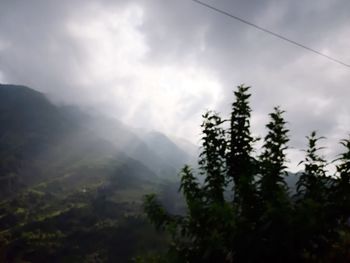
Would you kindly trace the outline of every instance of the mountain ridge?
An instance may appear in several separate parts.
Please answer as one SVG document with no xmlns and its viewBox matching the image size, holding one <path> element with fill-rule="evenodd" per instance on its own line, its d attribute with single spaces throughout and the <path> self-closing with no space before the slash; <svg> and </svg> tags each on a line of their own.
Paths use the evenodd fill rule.
<svg viewBox="0 0 350 263">
<path fill-rule="evenodd" d="M 134 134 L 129 128 L 118 120 L 100 116 L 93 116 L 74 107 L 55 106 L 44 94 L 25 86 L 8 84 L 9 85 L 0 84 L 0 134 L 0 155 L 1 159 L 0 166 L 0 188 L 5 188 L 10 184 L 13 191 L 15 185 L 21 187 L 47 178 L 63 176 L 70 169 L 76 169 L 79 163 L 97 163 L 105 158 L 115 160 L 118 164 L 118 159 L 123 161 L 120 167 L 128 167 L 127 171 L 132 171 L 134 178 L 142 179 L 142 175 L 154 178 L 177 180 L 177 174 L 179 170 L 189 157 L 186 153 L 165 135 L 158 133 L 148 136 L 147 140 L 138 134 Z M 121 168 L 120 173 L 125 174 Z M 130 167 L 138 167 L 134 170 Z M 158 149 L 162 154 L 157 153 Z"/>
</svg>

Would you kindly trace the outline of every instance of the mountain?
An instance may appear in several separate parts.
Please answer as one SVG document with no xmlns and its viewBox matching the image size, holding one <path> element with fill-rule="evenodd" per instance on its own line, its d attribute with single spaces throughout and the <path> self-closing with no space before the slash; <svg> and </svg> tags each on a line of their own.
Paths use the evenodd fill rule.
<svg viewBox="0 0 350 263">
<path fill-rule="evenodd" d="M 70 126 L 57 109 L 45 98 L 43 94 L 22 86 L 8 85 L 0 85 L 0 170 L 1 186 L 8 184 L 9 188 L 20 181 L 17 173 L 32 171 L 33 178 L 38 176 L 38 171 L 35 171 L 33 163 L 35 159 L 55 142 L 61 138 L 62 134 L 70 134 Z M 24 175 L 20 179 L 27 179 Z M 1 188 L 3 193 L 3 186 Z"/>
<path fill-rule="evenodd" d="M 73 173 L 86 173 L 86 166 L 96 165 L 104 160 L 114 160 L 122 168 L 128 167 L 131 172 L 130 177 L 156 177 L 155 173 L 138 161 L 130 157 L 121 150 L 95 135 L 92 131 L 87 130 L 82 121 L 77 122 L 74 115 L 52 104 L 43 94 L 23 86 L 9 85 L 0 85 L 0 182 L 1 194 L 5 195 L 13 190 L 46 180 Z"/>
<path fill-rule="evenodd" d="M 182 168 L 185 163 L 189 163 L 191 159 L 191 155 L 186 152 L 173 142 L 170 138 L 163 134 L 159 132 L 154 131 L 144 134 L 142 138 L 148 147 L 155 150 L 157 155 L 159 159 L 166 163 L 170 160 L 172 165 L 177 169 Z"/>
<path fill-rule="evenodd" d="M 194 144 L 188 140 L 183 138 L 177 137 L 172 136 L 171 138 L 170 136 L 171 141 L 175 143 L 177 147 L 178 147 L 189 156 L 190 159 L 188 160 L 189 164 L 191 164 L 195 167 L 197 164 L 197 160 L 200 153 L 200 148 L 199 146 Z"/>
<path fill-rule="evenodd" d="M 57 106 L 50 102 L 44 94 L 24 86 L 0 84 L 0 262 L 130 262 L 130 257 L 157 249 L 165 248 L 167 239 L 155 231 L 141 215 L 143 195 L 155 192 L 160 193 L 162 202 L 172 210 L 178 212 L 183 210 L 183 201 L 178 194 L 177 172 L 191 157 L 166 136 L 157 132 L 136 134 L 132 129 L 115 119 L 82 110 L 73 106 Z"/>
<path fill-rule="evenodd" d="M 57 106 L 53 104 L 41 93 L 24 86 L 12 85 L 0 85 L 0 187 L 3 195 L 20 188 L 49 179 L 75 174 L 84 181 L 82 174 L 89 170 L 88 175 L 95 169 L 95 173 L 103 174 L 98 167 L 106 162 L 120 164 L 116 168 L 121 175 L 126 173 L 122 170 L 127 168 L 131 178 L 157 180 L 154 178 L 160 178 L 176 180 L 178 171 L 185 163 L 189 163 L 193 157 L 184 151 L 165 135 L 157 132 L 135 134 L 130 128 L 116 119 L 103 116 L 93 113 L 88 113 L 74 106 Z"/>
<path fill-rule="evenodd" d="M 100 138 L 108 142 L 120 151 L 126 154 L 130 157 L 139 161 L 153 171 L 160 177 L 167 178 L 176 178 L 177 172 L 183 163 L 179 167 L 178 158 L 178 154 L 183 154 L 183 160 L 186 160 L 187 154 L 183 152 L 179 153 L 176 151 L 172 155 L 168 155 L 168 159 L 163 158 L 162 156 L 158 154 L 158 150 L 163 151 L 161 144 L 157 145 L 148 144 L 148 141 L 144 141 L 143 134 L 137 134 L 133 132 L 131 128 L 128 127 L 116 119 L 98 115 L 93 115 L 85 115 L 83 126 Z"/>
</svg>

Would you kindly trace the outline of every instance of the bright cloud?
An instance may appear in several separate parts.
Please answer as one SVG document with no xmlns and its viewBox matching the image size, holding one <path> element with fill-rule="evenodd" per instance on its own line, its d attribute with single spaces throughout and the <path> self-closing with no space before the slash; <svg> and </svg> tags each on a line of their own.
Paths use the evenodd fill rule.
<svg viewBox="0 0 350 263">
<path fill-rule="evenodd" d="M 114 114 L 125 122 L 141 127 L 157 129 L 170 134 L 174 133 L 179 136 L 188 137 L 195 141 L 197 137 L 201 114 L 208 108 L 215 108 L 222 98 L 222 91 L 219 82 L 214 74 L 207 69 L 190 60 L 185 63 L 176 63 L 168 65 L 151 63 L 147 58 L 149 48 L 140 27 L 143 23 L 143 9 L 136 5 L 131 5 L 120 12 L 112 12 L 105 10 L 94 11 L 94 19 L 88 19 L 84 17 L 80 20 L 72 20 L 67 23 L 67 29 L 72 38 L 80 43 L 86 57 L 86 62 L 77 73 L 74 85 L 78 87 L 84 87 L 86 92 L 96 93 L 96 89 L 101 88 L 101 94 L 91 97 L 93 103 L 101 103 L 108 104 L 108 114 Z M 80 100 L 79 96 L 73 99 Z"/>
<path fill-rule="evenodd" d="M 91 107 L 118 118 L 130 125 L 148 129 L 156 129 L 171 135 L 189 138 L 197 144 L 202 113 L 209 108 L 227 115 L 233 98 L 232 91 L 234 86 L 244 83 L 252 86 L 253 130 L 255 135 L 264 136 L 268 113 L 278 104 L 285 110 L 291 136 L 291 149 L 289 158 L 294 166 L 302 153 L 298 150 L 306 147 L 305 136 L 314 130 L 327 137 L 325 154 L 333 159 L 339 151 L 337 143 L 350 132 L 349 83 L 350 79 L 349 69 L 204 8 L 190 1 L 135 0 L 123 1 L 98 0 L 26 1 L 4 1 L 0 2 L 0 81 L 27 85 L 49 95 L 54 101 Z M 262 1 L 258 0 L 248 1 L 207 0 L 206 2 L 233 13 L 350 64 L 350 21 L 349 17 L 350 1 L 343 0 L 302 2 L 289 0 L 277 2 L 273 0 Z"/>
</svg>

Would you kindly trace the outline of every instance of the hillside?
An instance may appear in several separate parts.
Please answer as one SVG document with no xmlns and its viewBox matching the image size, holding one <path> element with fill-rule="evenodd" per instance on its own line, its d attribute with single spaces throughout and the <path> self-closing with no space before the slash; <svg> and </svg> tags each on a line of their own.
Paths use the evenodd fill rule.
<svg viewBox="0 0 350 263">
<path fill-rule="evenodd" d="M 164 135 L 145 141 L 119 121 L 94 114 L 89 114 L 74 107 L 63 107 L 54 105 L 42 94 L 24 86 L 8 85 L 0 85 L 0 248 L 0 262 L 15 262 L 22 260 L 33 262 L 41 262 L 48 259 L 52 262 L 80 262 L 97 258 L 103 262 L 126 262 L 130 257 L 156 248 L 160 250 L 165 242 L 143 218 L 141 206 L 144 194 L 151 192 L 163 193 L 169 205 L 175 210 L 179 207 L 171 201 L 177 193 L 176 177 L 181 161 L 189 157 Z M 168 151 L 167 161 L 159 156 Z M 126 236 L 130 242 L 124 243 Z M 156 241 L 148 243 L 151 238 Z"/>
<path fill-rule="evenodd" d="M 2 180 L 1 188 L 8 191 L 37 182 L 61 176 L 75 172 L 81 168 L 83 172 L 86 167 L 105 159 L 113 159 L 123 167 L 133 167 L 138 177 L 155 177 L 154 173 L 136 160 L 129 157 L 121 151 L 85 128 L 81 123 L 77 122 L 66 112 L 55 106 L 42 94 L 22 86 L 0 85 L 0 128 L 0 148 L 1 164 L 0 168 Z"/>
</svg>

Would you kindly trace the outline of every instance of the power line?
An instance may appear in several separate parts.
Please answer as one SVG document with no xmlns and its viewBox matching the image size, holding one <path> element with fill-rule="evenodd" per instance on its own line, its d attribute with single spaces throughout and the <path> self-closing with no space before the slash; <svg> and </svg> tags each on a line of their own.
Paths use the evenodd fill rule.
<svg viewBox="0 0 350 263">
<path fill-rule="evenodd" d="M 253 27 L 259 30 L 274 36 L 285 41 L 309 51 L 326 58 L 330 60 L 346 67 L 350 68 L 350 65 L 337 59 L 327 55 L 321 52 L 302 44 L 297 42 L 277 33 L 271 31 L 246 20 L 236 16 L 223 10 L 217 8 L 201 1 L 197 0 L 190 0 L 192 1 L 219 13 L 234 19 L 248 25 Z"/>
</svg>

